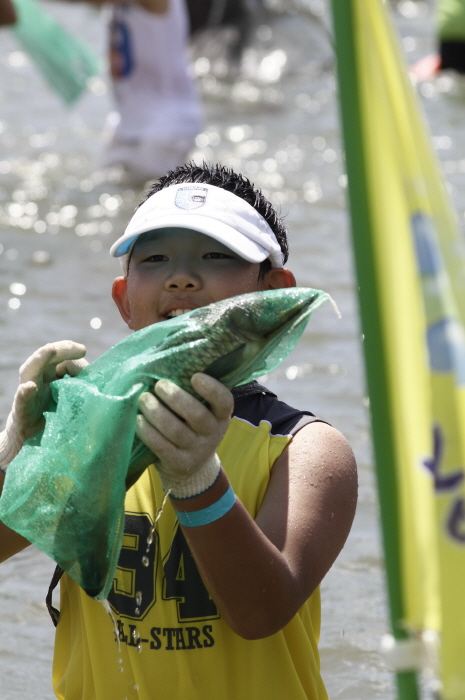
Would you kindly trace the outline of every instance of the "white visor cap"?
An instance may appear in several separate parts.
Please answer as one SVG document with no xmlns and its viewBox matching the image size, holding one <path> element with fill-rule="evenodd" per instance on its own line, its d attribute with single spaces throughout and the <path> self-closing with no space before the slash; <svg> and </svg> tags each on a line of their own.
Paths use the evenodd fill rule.
<svg viewBox="0 0 465 700">
<path fill-rule="evenodd" d="M 259 263 L 269 258 L 273 268 L 283 268 L 283 255 L 275 235 L 266 221 L 257 210 L 241 198 L 228 191 L 209 184 L 183 183 L 164 188 L 149 197 L 136 211 L 123 234 L 111 247 L 110 254 L 115 257 L 128 256 L 139 235 L 156 230 L 175 227 L 194 230 L 214 238 L 249 262 Z"/>
</svg>

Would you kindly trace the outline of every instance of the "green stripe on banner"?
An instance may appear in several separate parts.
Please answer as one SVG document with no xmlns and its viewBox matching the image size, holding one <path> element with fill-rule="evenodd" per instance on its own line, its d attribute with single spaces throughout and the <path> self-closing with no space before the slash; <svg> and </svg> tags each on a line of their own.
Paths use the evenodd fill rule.
<svg viewBox="0 0 465 700">
<path fill-rule="evenodd" d="M 353 12 L 351 0 L 332 0 L 340 106 L 348 184 L 353 246 L 359 291 L 359 306 L 364 338 L 363 345 L 370 406 L 378 490 L 383 496 L 380 502 L 381 519 L 392 632 L 396 639 L 404 639 L 408 636 L 400 624 L 404 616 L 400 567 L 399 539 L 398 488 L 395 469 L 395 457 L 389 393 L 386 376 L 386 351 L 381 322 L 381 308 L 376 277 L 376 268 L 372 237 L 372 216 L 365 164 L 365 144 L 363 139 L 357 64 L 356 60 Z M 418 696 L 416 674 L 412 672 L 397 673 L 399 700 L 416 700 Z"/>
</svg>

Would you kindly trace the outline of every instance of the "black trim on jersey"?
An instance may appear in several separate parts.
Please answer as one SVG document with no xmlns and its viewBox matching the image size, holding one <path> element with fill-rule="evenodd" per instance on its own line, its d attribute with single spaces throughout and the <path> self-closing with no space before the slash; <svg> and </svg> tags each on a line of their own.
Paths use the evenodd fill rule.
<svg viewBox="0 0 465 700">
<path fill-rule="evenodd" d="M 255 381 L 232 389 L 235 402 L 233 416 L 245 420 L 253 425 L 258 426 L 261 421 L 268 421 L 271 425 L 271 435 L 293 435 L 306 424 L 313 422 L 325 422 L 310 412 L 295 409 L 278 399 L 276 395 L 268 389 Z"/>
</svg>

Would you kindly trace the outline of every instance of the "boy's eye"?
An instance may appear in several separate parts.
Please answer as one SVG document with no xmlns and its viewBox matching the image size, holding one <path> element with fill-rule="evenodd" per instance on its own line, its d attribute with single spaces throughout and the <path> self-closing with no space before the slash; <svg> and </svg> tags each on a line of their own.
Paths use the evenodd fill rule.
<svg viewBox="0 0 465 700">
<path fill-rule="evenodd" d="M 204 255 L 205 260 L 206 259 L 230 259 L 234 257 L 234 256 L 219 252 L 211 252 Z"/>
<path fill-rule="evenodd" d="M 168 256 L 161 254 L 153 254 L 144 259 L 143 262 L 163 262 L 168 260 Z"/>
</svg>

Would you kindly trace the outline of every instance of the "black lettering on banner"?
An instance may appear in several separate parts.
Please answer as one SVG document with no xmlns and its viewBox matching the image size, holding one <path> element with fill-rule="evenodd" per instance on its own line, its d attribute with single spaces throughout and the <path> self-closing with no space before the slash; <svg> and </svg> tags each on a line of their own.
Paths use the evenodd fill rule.
<svg viewBox="0 0 465 700">
<path fill-rule="evenodd" d="M 178 526 L 167 558 L 164 564 L 164 577 L 163 596 L 165 600 L 177 600 L 178 622 L 188 622 L 207 619 L 217 619 L 219 615 L 216 607 L 208 592 L 198 571 L 196 564 L 180 527 Z"/>
<path fill-rule="evenodd" d="M 451 471 L 443 473 L 443 466 L 446 450 L 446 435 L 444 429 L 439 425 L 433 425 L 433 457 L 422 458 L 422 464 L 432 474 L 434 481 L 434 489 L 437 496 L 447 496 L 449 500 L 448 511 L 445 524 L 445 528 L 448 535 L 454 543 L 461 546 L 465 545 L 465 501 L 458 490 L 462 489 L 462 485 L 465 478 L 465 469 L 460 466 Z"/>
<path fill-rule="evenodd" d="M 447 530 L 454 541 L 465 545 L 465 517 L 464 498 L 459 497 L 452 503 L 451 510 L 447 523 Z"/>
<path fill-rule="evenodd" d="M 156 532 L 147 554 L 147 539 L 151 531 L 152 523 L 148 515 L 144 513 L 126 513 L 125 526 L 125 531 L 117 569 L 113 583 L 113 587 L 108 596 L 108 601 L 115 612 L 124 617 L 139 620 L 143 619 L 155 602 L 155 581 L 158 553 L 158 536 Z M 136 598 L 136 594 L 140 594 L 140 603 Z"/>
</svg>

